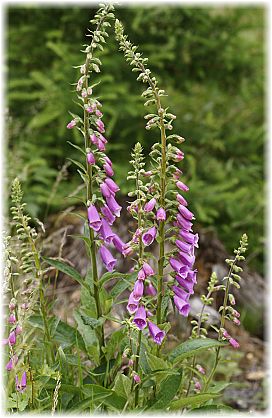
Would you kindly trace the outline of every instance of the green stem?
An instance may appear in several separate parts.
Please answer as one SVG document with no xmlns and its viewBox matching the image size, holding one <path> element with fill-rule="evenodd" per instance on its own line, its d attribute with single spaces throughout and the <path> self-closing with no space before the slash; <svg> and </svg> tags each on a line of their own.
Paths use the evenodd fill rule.
<svg viewBox="0 0 272 418">
<path fill-rule="evenodd" d="M 138 337 L 138 341 L 136 357 L 135 364 L 135 370 L 136 374 L 138 374 L 139 366 L 139 360 L 141 344 L 142 335 L 142 331 L 139 330 Z M 138 405 L 139 397 L 139 385 L 138 383 L 135 389 L 135 407 L 139 406 Z"/>
</svg>

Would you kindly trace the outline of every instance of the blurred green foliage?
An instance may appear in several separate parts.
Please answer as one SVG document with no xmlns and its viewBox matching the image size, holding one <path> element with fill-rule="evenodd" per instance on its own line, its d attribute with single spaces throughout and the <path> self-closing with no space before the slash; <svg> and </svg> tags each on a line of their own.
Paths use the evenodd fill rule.
<svg viewBox="0 0 272 418">
<path fill-rule="evenodd" d="M 183 148 L 186 157 L 182 165 L 184 176 L 190 187 L 189 201 L 200 225 L 215 229 L 229 250 L 244 231 L 248 233 L 250 246 L 249 250 L 251 266 L 263 273 L 264 173 L 264 34 L 265 11 L 264 7 L 185 7 L 161 5 L 157 7 L 121 7 L 115 13 L 124 24 L 129 37 L 150 60 L 150 67 L 170 96 L 164 101 L 176 115 L 175 132 L 187 138 Z M 64 198 L 79 186 L 80 179 L 71 165 L 68 170 L 69 181 L 61 181 L 53 198 L 52 189 L 58 173 L 67 157 L 75 158 L 75 151 L 66 143 L 69 139 L 80 143 L 81 138 L 76 131 L 67 131 L 66 124 L 70 119 L 68 111 L 77 112 L 72 85 L 78 78 L 78 71 L 72 67 L 83 63 L 83 56 L 78 49 L 86 42 L 85 34 L 95 10 L 82 7 L 37 7 L 20 5 L 7 7 L 7 48 L 8 82 L 7 89 L 8 169 L 9 177 L 19 176 L 24 186 L 25 198 L 33 215 L 43 217 L 50 199 L 50 211 L 58 211 L 75 202 Z M 103 103 L 104 117 L 110 142 L 108 148 L 110 157 L 114 160 L 116 178 L 124 195 L 129 190 L 126 181 L 130 150 L 136 141 L 141 141 L 148 155 L 151 145 L 158 140 L 155 131 L 145 132 L 143 99 L 139 96 L 144 88 L 135 81 L 135 77 L 120 53 L 112 31 L 107 47 L 101 54 L 103 65 L 102 72 L 96 77 L 102 84 L 95 89 Z"/>
</svg>

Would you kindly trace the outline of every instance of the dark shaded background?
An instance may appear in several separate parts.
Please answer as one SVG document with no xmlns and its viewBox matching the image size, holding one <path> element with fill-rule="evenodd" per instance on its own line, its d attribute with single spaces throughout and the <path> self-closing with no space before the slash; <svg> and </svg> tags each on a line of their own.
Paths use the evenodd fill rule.
<svg viewBox="0 0 272 418">
<path fill-rule="evenodd" d="M 201 228 L 215 230 L 222 242 L 232 251 L 242 233 L 246 232 L 249 237 L 248 263 L 251 268 L 263 274 L 264 149 L 264 7 L 183 7 L 162 5 L 158 7 L 123 7 L 116 10 L 116 16 L 124 22 L 125 29 L 131 39 L 150 60 L 150 67 L 169 96 L 164 102 L 177 117 L 174 130 L 187 139 L 183 147 L 186 158 L 182 164 L 185 182 L 190 186 L 189 203 Z M 67 175 L 56 178 L 67 157 L 75 158 L 75 151 L 67 144 L 67 140 L 82 142 L 77 131 L 67 131 L 68 111 L 77 112 L 72 84 L 78 77 L 78 72 L 71 66 L 83 63 L 84 56 L 79 51 L 81 45 L 86 42 L 85 34 L 95 10 L 81 7 L 30 7 L 22 6 L 7 8 L 7 88 L 8 184 L 16 174 L 21 179 L 28 207 L 33 215 L 45 220 L 47 216 L 78 202 L 65 198 L 82 183 L 73 166 L 67 167 Z M 103 65 L 102 72 L 95 78 L 102 81 L 98 89 L 103 106 L 107 136 L 110 140 L 108 148 L 116 173 L 116 179 L 124 195 L 128 192 L 127 174 L 130 150 L 137 140 L 142 142 L 148 155 L 151 145 L 158 140 L 156 132 L 145 132 L 143 99 L 139 96 L 144 87 L 135 81 L 135 75 L 125 62 L 111 31 L 108 45 L 101 54 Z"/>
</svg>

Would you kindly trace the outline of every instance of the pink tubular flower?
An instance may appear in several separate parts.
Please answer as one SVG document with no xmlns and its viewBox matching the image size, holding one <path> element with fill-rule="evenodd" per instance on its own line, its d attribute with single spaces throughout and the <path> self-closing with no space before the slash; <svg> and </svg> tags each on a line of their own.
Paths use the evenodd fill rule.
<svg viewBox="0 0 272 418">
<path fill-rule="evenodd" d="M 113 193 L 115 193 L 120 190 L 119 186 L 111 179 L 106 177 L 105 182 L 108 187 L 112 192 Z"/>
<path fill-rule="evenodd" d="M 195 381 L 195 382 L 194 386 L 196 391 L 200 391 L 201 389 L 201 385 L 199 381 Z"/>
<path fill-rule="evenodd" d="M 192 281 L 194 283 L 198 282 L 197 281 L 197 278 L 196 278 L 198 270 L 197 272 L 197 269 L 193 270 L 189 270 L 187 275 L 186 279 Z"/>
<path fill-rule="evenodd" d="M 150 265 L 146 262 L 143 263 L 143 268 L 145 275 L 145 277 L 147 277 L 151 276 L 155 274 L 154 271 Z"/>
<path fill-rule="evenodd" d="M 107 175 L 111 177 L 114 175 L 114 169 L 113 171 L 112 166 L 106 163 L 103 166 L 104 169 Z"/>
<path fill-rule="evenodd" d="M 11 371 L 16 365 L 18 361 L 18 356 L 14 355 L 9 361 L 6 365 L 5 367 L 7 371 Z"/>
<path fill-rule="evenodd" d="M 16 322 L 16 318 L 14 314 L 11 314 L 9 317 L 8 321 L 9 323 L 14 325 Z"/>
<path fill-rule="evenodd" d="M 230 337 L 229 342 L 232 346 L 232 347 L 237 349 L 241 346 L 239 344 L 235 339 L 231 338 Z"/>
<path fill-rule="evenodd" d="M 178 226 L 183 229 L 187 231 L 191 231 L 192 229 L 192 224 L 193 226 L 192 222 L 191 222 L 186 219 L 180 214 L 178 212 L 177 217 Z"/>
<path fill-rule="evenodd" d="M 187 274 L 189 270 L 188 266 L 184 266 L 180 261 L 174 258 L 170 258 L 169 261 L 170 264 L 173 269 L 174 270 L 178 273 L 184 277 L 187 277 Z"/>
<path fill-rule="evenodd" d="M 145 177 L 149 177 L 152 176 L 153 172 L 152 174 L 152 171 L 147 171 L 143 173 L 144 178 Z"/>
<path fill-rule="evenodd" d="M 97 144 L 97 148 L 101 151 L 105 151 L 106 147 L 105 149 L 105 144 L 99 137 Z"/>
<path fill-rule="evenodd" d="M 101 207 L 101 211 L 102 213 L 105 217 L 109 224 L 110 225 L 112 225 L 114 222 L 116 218 L 112 213 L 108 207 L 107 205 L 103 205 L 105 206 Z"/>
<path fill-rule="evenodd" d="M 98 109 L 97 108 L 96 112 L 95 112 L 97 117 L 101 118 L 103 116 L 102 112 Z"/>
<path fill-rule="evenodd" d="M 126 246 L 126 244 L 121 240 L 119 236 L 115 234 L 113 238 L 112 237 L 112 242 L 117 250 L 118 251 L 121 253 L 123 252 Z"/>
<path fill-rule="evenodd" d="M 194 294 L 194 289 L 193 291 L 194 283 L 183 278 L 178 275 L 175 277 L 179 284 L 190 294 Z"/>
<path fill-rule="evenodd" d="M 201 365 L 197 364 L 196 367 L 196 368 L 201 374 L 205 375 L 206 374 L 205 370 Z"/>
<path fill-rule="evenodd" d="M 88 113 L 93 113 L 95 110 L 95 106 L 93 105 L 89 106 L 86 108 L 86 110 Z"/>
<path fill-rule="evenodd" d="M 192 245 L 193 245 L 198 248 L 198 243 L 199 237 L 197 233 L 195 234 L 193 234 L 185 230 L 180 230 L 179 233 L 180 236 L 187 242 Z"/>
<path fill-rule="evenodd" d="M 190 220 L 195 219 L 193 213 L 188 209 L 184 206 L 180 204 L 178 207 L 178 209 L 181 214 L 185 219 Z"/>
<path fill-rule="evenodd" d="M 165 331 L 162 331 L 157 325 L 153 323 L 149 320 L 148 322 L 148 326 L 150 334 L 153 339 L 153 340 L 156 344 L 161 345 L 162 342 L 165 336 Z"/>
<path fill-rule="evenodd" d="M 175 156 L 175 159 L 178 161 L 180 161 L 184 159 L 184 153 L 180 150 L 178 150 Z"/>
<path fill-rule="evenodd" d="M 103 196 L 103 197 L 107 198 L 105 197 L 109 197 L 113 194 L 112 192 L 109 188 L 107 184 L 105 182 L 100 185 L 100 190 Z"/>
<path fill-rule="evenodd" d="M 184 206 L 187 206 L 188 204 L 184 197 L 182 195 L 178 194 L 177 195 L 176 197 L 179 203 Z"/>
<path fill-rule="evenodd" d="M 145 246 L 148 246 L 152 244 L 156 236 L 157 232 L 156 227 L 154 226 L 151 228 L 146 232 L 142 235 L 142 241 Z"/>
<path fill-rule="evenodd" d="M 18 323 L 15 329 L 15 331 L 16 335 L 20 335 L 22 332 L 22 326 L 19 324 Z"/>
<path fill-rule="evenodd" d="M 179 169 L 177 168 L 175 172 L 173 173 L 173 177 L 175 180 L 179 180 L 180 176 L 184 173 Z"/>
<path fill-rule="evenodd" d="M 122 208 L 116 201 L 113 195 L 109 196 L 111 197 L 106 197 L 107 206 L 115 216 L 120 217 L 120 213 Z"/>
<path fill-rule="evenodd" d="M 145 295 L 150 296 L 156 296 L 157 292 L 154 286 L 150 283 L 146 286 L 145 287 L 144 291 Z"/>
<path fill-rule="evenodd" d="M 127 244 L 126 243 L 124 250 L 123 248 L 122 254 L 125 258 L 126 257 L 132 254 L 133 252 L 133 248 L 129 246 L 131 245 Z"/>
<path fill-rule="evenodd" d="M 105 131 L 104 122 L 103 124 L 102 120 L 98 119 L 96 122 L 96 124 L 97 128 L 100 133 L 104 133 Z"/>
<path fill-rule="evenodd" d="M 23 393 L 26 388 L 27 382 L 27 378 L 26 373 L 25 371 L 22 375 L 22 377 L 20 383 L 18 378 L 17 374 L 15 379 L 16 381 L 16 390 L 22 393 Z"/>
<path fill-rule="evenodd" d="M 95 164 L 95 158 L 93 153 L 92 152 L 88 152 L 90 153 L 87 153 L 87 160 L 89 165 L 91 165 Z"/>
<path fill-rule="evenodd" d="M 190 294 L 186 292 L 182 289 L 177 286 L 173 286 L 172 289 L 178 297 L 182 299 L 187 302 L 188 302 L 190 295 Z"/>
<path fill-rule="evenodd" d="M 229 333 L 225 330 L 224 329 L 223 334 L 224 338 L 229 339 L 231 338 Z"/>
<path fill-rule="evenodd" d="M 181 181 L 177 181 L 176 186 L 181 190 L 185 191 L 185 192 L 189 191 L 189 187 L 182 182 Z"/>
<path fill-rule="evenodd" d="M 174 299 L 174 302 L 180 314 L 186 317 L 188 316 L 190 309 L 190 304 L 184 300 L 180 298 L 176 295 L 175 295 L 173 299 Z"/>
<path fill-rule="evenodd" d="M 16 302 L 14 302 L 14 299 L 10 301 L 9 305 L 9 309 L 10 311 L 14 311 L 16 307 Z"/>
<path fill-rule="evenodd" d="M 180 240 L 176 240 L 175 243 L 178 248 L 182 251 L 183 251 L 192 256 L 193 254 L 194 256 L 194 246 L 190 244 L 184 242 Z"/>
<path fill-rule="evenodd" d="M 16 336 L 15 331 L 11 331 L 8 338 L 8 341 L 11 346 L 14 345 L 15 345 L 16 341 Z"/>
<path fill-rule="evenodd" d="M 156 219 L 159 221 L 165 221 L 166 219 L 166 213 L 164 209 L 163 208 L 159 208 L 156 214 Z"/>
<path fill-rule="evenodd" d="M 106 138 L 101 134 L 100 133 L 100 137 L 99 135 L 101 141 L 105 144 L 109 143 L 108 142 Z"/>
<path fill-rule="evenodd" d="M 143 280 L 141 281 L 145 280 L 146 276 L 144 269 L 140 269 L 138 273 L 138 280 Z"/>
<path fill-rule="evenodd" d="M 233 320 L 233 323 L 238 326 L 240 325 L 240 320 L 239 319 L 235 317 Z"/>
<path fill-rule="evenodd" d="M 112 163 L 109 157 L 108 156 L 104 156 L 105 163 L 106 163 L 111 166 L 112 166 Z"/>
<path fill-rule="evenodd" d="M 133 314 L 137 311 L 138 307 L 138 305 L 139 301 L 135 299 L 134 294 L 133 292 L 132 292 L 129 297 L 127 307 L 128 312 L 132 315 Z"/>
<path fill-rule="evenodd" d="M 108 223 L 105 218 L 102 218 L 101 225 L 101 227 L 99 231 L 103 239 L 106 244 L 110 244 L 115 236 L 115 234 L 111 229 Z"/>
<path fill-rule="evenodd" d="M 99 141 L 98 137 L 93 133 L 94 134 L 90 135 L 90 140 L 93 144 L 98 145 L 98 141 Z"/>
<path fill-rule="evenodd" d="M 76 120 L 74 119 L 70 121 L 67 125 L 67 129 L 71 129 L 75 127 L 76 125 Z"/>
<path fill-rule="evenodd" d="M 133 320 L 133 321 L 137 327 L 141 330 L 143 330 L 146 326 L 146 312 L 144 306 L 140 306 L 137 311 Z"/>
<path fill-rule="evenodd" d="M 103 262 L 107 270 L 110 271 L 110 272 L 114 270 L 117 260 L 114 258 L 113 257 L 110 251 L 103 245 L 102 245 L 99 250 L 100 255 Z"/>
<path fill-rule="evenodd" d="M 133 376 L 133 378 L 135 382 L 136 383 L 140 383 L 141 381 L 140 376 L 139 375 L 135 373 Z"/>
<path fill-rule="evenodd" d="M 178 256 L 180 261 L 184 264 L 190 267 L 190 269 L 193 265 L 195 261 L 195 256 L 192 255 L 192 256 L 180 250 Z"/>
<path fill-rule="evenodd" d="M 145 212 L 151 212 L 154 208 L 156 204 L 156 199 L 154 198 L 153 197 L 150 201 L 145 204 L 144 209 Z"/>
<path fill-rule="evenodd" d="M 133 292 L 134 298 L 137 301 L 139 301 L 143 295 L 144 285 L 142 280 L 137 280 L 135 283 Z"/>
<path fill-rule="evenodd" d="M 98 232 L 101 226 L 101 220 L 98 212 L 95 206 L 94 205 L 90 205 L 88 208 L 88 215 L 89 225 L 94 231 Z"/>
</svg>

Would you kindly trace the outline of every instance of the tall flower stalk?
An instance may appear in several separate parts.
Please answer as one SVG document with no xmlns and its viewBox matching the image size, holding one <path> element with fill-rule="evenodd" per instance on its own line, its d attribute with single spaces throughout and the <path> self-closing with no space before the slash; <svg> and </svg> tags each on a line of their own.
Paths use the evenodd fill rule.
<svg viewBox="0 0 272 418">
<path fill-rule="evenodd" d="M 164 269 L 169 263 L 173 270 L 171 274 L 177 282 L 172 288 L 169 294 L 173 297 L 174 303 L 180 314 L 187 316 L 190 309 L 189 298 L 193 291 L 193 287 L 196 281 L 196 270 L 192 270 L 195 259 L 194 247 L 198 245 L 198 236 L 192 233 L 192 221 L 194 217 L 187 207 L 187 202 L 181 194 L 176 192 L 177 188 L 184 193 L 190 189 L 179 179 L 182 173 L 175 164 L 184 159 L 184 153 L 176 146 L 185 140 L 177 134 L 167 135 L 167 130 L 172 130 L 172 123 L 176 117 L 163 107 L 161 98 L 166 95 L 164 90 L 161 90 L 155 77 L 151 75 L 151 71 L 147 67 L 148 58 L 143 58 L 134 45 L 128 40 L 121 23 L 116 19 L 115 27 L 116 37 L 119 42 L 120 48 L 124 53 L 126 60 L 134 67 L 132 71 L 139 72 L 138 80 L 149 85 L 142 95 L 146 100 L 145 106 L 154 105 L 157 112 L 146 115 L 147 122 L 146 129 L 158 128 L 160 132 L 160 142 L 153 145 L 150 155 L 152 160 L 152 171 L 150 179 L 150 189 L 153 193 L 153 197 L 155 201 L 156 217 L 153 227 L 143 233 L 142 239 L 145 246 L 149 246 L 157 236 L 159 248 L 159 253 L 157 271 L 157 293 L 156 316 L 157 325 L 163 323 L 165 319 L 166 311 L 162 312 L 162 301 L 167 289 L 164 282 Z M 171 252 L 166 254 L 165 246 L 167 240 L 171 240 L 175 247 Z M 165 231 L 169 230 L 169 234 Z"/>
</svg>

